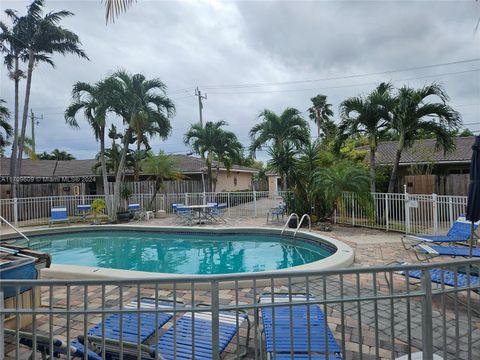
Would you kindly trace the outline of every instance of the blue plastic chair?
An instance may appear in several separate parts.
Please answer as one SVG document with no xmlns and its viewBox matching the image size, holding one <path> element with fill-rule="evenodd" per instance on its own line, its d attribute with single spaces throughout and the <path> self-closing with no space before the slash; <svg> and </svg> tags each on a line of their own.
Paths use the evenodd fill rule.
<svg viewBox="0 0 480 360">
<path fill-rule="evenodd" d="M 325 317 L 319 306 L 315 304 L 309 305 L 308 313 L 306 304 L 291 305 L 280 306 L 272 307 L 265 306 L 261 308 L 261 312 L 263 325 L 263 331 L 265 335 L 265 349 L 269 358 L 278 359 L 291 359 L 293 353 L 293 359 L 308 359 L 310 355 L 314 359 L 324 359 L 327 353 L 330 359 L 341 359 L 341 350 L 326 322 Z M 282 303 L 290 302 L 290 296 L 286 294 L 273 294 L 274 303 Z M 263 304 L 272 304 L 272 295 L 269 294 L 260 296 L 259 302 Z M 292 302 L 299 301 L 307 301 L 307 294 L 296 294 L 291 296 Z M 312 295 L 308 295 L 308 300 L 316 300 Z M 325 342 L 325 334 L 327 337 L 327 342 Z M 310 321 L 310 327 L 307 326 Z M 309 313 L 309 320 L 307 317 Z"/>
<path fill-rule="evenodd" d="M 406 235 L 401 238 L 404 248 L 408 250 L 414 247 L 419 244 L 424 243 L 449 243 L 464 242 L 470 240 L 471 230 L 471 222 L 465 220 L 461 220 L 457 219 L 449 230 L 446 235 Z M 474 223 L 474 230 L 478 228 L 478 223 Z M 405 240 L 409 240 L 408 244 Z"/>
<path fill-rule="evenodd" d="M 51 211 L 51 217 L 49 226 L 56 222 L 68 222 L 69 220 L 66 206 L 61 208 L 52 208 Z"/>
<path fill-rule="evenodd" d="M 208 207 L 209 206 L 208 210 L 207 215 L 212 221 L 216 222 L 221 221 L 225 223 L 227 222 L 224 217 L 225 216 L 225 212 L 228 206 L 226 203 L 219 203 L 221 204 L 215 203 L 207 203 Z"/>
</svg>

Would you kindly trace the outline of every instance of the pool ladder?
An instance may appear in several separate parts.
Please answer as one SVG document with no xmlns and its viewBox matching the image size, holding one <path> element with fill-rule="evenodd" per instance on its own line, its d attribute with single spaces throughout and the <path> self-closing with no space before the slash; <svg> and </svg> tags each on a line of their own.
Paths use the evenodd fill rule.
<svg viewBox="0 0 480 360">
<path fill-rule="evenodd" d="M 306 218 L 308 219 L 309 227 L 309 232 L 311 232 L 311 219 L 309 215 L 304 213 L 297 225 L 297 227 L 294 233 L 293 237 L 295 237 L 300 228 L 302 224 L 304 219 Z M 286 229 L 291 218 L 295 215 L 297 218 L 298 220 L 298 215 L 295 213 L 291 213 L 288 218 L 281 232 L 281 235 L 284 235 L 283 234 Z"/>
<path fill-rule="evenodd" d="M 19 230 L 13 225 L 4 218 L 1 216 L 0 215 L 0 220 L 2 221 L 11 228 L 17 233 L 21 236 L 27 241 L 27 245 L 30 246 L 30 241 L 28 237 Z"/>
</svg>

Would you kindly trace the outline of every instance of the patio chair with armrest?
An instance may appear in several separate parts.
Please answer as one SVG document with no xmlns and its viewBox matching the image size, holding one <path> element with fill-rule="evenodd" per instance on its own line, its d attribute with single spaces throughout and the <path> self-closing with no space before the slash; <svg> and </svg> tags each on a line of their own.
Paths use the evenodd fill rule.
<svg viewBox="0 0 480 360">
<path fill-rule="evenodd" d="M 401 239 L 403 245 L 406 250 L 409 250 L 422 243 L 458 243 L 465 242 L 469 240 L 471 235 L 471 222 L 465 220 L 461 217 L 456 220 L 449 230 L 446 235 L 404 235 Z M 474 229 L 478 229 L 478 223 L 474 223 Z"/>
<path fill-rule="evenodd" d="M 183 205 L 178 205 L 176 208 L 176 212 L 177 218 L 179 222 L 188 225 L 192 225 L 194 220 L 194 214 L 191 208 L 187 206 Z"/>
<path fill-rule="evenodd" d="M 227 208 L 227 204 L 225 203 L 219 203 L 221 204 L 215 203 L 207 203 L 209 206 L 207 213 L 208 218 L 215 222 L 219 222 L 220 221 L 225 223 L 227 222 L 225 218 L 225 212 Z"/>
<path fill-rule="evenodd" d="M 259 301 L 262 304 L 289 303 L 282 306 L 261 306 L 261 311 L 263 326 L 263 333 L 265 337 L 265 349 L 268 359 L 325 359 L 326 353 L 330 359 L 342 359 L 341 350 L 326 322 L 325 316 L 318 304 L 293 304 L 289 302 L 302 302 L 315 301 L 315 297 L 309 294 L 265 293 L 260 296 Z"/>
<path fill-rule="evenodd" d="M 277 222 L 283 222 L 285 214 L 286 214 L 286 207 L 283 203 L 278 206 L 270 209 L 267 213 L 267 225 L 269 222 L 269 218 L 273 224 L 274 220 L 275 218 Z"/>
</svg>

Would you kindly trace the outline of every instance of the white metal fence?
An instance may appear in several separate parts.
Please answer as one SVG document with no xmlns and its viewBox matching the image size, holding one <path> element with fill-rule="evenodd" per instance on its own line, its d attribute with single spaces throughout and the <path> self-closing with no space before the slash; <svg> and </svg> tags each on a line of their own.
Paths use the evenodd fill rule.
<svg viewBox="0 0 480 360">
<path fill-rule="evenodd" d="M 337 223 L 376 228 L 392 231 L 399 231 L 409 233 L 427 233 L 434 234 L 446 232 L 456 219 L 466 211 L 467 197 L 463 196 L 450 196 L 390 193 L 372 193 L 372 202 L 365 207 L 353 193 L 343 193 L 337 208 L 335 219 Z M 277 206 L 284 201 L 285 192 L 274 194 L 266 191 L 258 192 L 181 193 L 171 194 L 158 194 L 152 201 L 152 194 L 135 194 L 130 198 L 129 203 L 139 203 L 144 210 L 163 210 L 168 214 L 172 213 L 172 204 L 196 205 L 214 202 L 227 204 L 227 218 L 252 217 L 265 217 L 268 210 Z M 78 205 L 91 204 L 97 197 L 111 203 L 111 196 L 107 197 L 103 195 L 80 195 L 78 196 L 62 196 L 7 199 L 0 199 L 0 215 L 17 226 L 32 226 L 44 224 L 49 221 L 52 207 L 66 207 L 70 219 L 82 219 L 83 213 L 79 212 Z"/>
<path fill-rule="evenodd" d="M 62 358 L 99 359 L 210 359 L 219 360 L 222 356 L 239 359 L 344 359 L 392 359 L 422 351 L 424 360 L 432 360 L 435 353 L 445 359 L 478 360 L 480 339 L 479 294 L 480 289 L 478 274 L 480 263 L 478 259 L 455 262 L 312 271 L 299 271 L 280 274 L 268 272 L 206 276 L 197 275 L 184 279 L 171 276 L 154 279 L 106 280 L 4 280 L 0 285 L 0 298 L 6 297 L 5 305 L 0 313 L 0 322 L 6 327 L 0 326 L 0 358 L 4 350 L 5 359 L 46 359 L 49 354 L 59 354 Z M 227 284 L 230 290 L 220 290 Z M 83 351 L 85 345 L 91 352 Z"/>
<path fill-rule="evenodd" d="M 247 217 L 265 217 L 268 210 L 282 203 L 284 193 L 274 194 L 264 191 L 260 192 L 233 192 L 158 194 L 153 198 L 152 194 L 135 194 L 129 199 L 129 203 L 139 203 L 143 210 L 163 210 L 168 214 L 172 213 L 172 204 L 196 205 L 214 202 L 227 204 L 226 216 L 230 218 Z M 62 196 L 7 199 L 0 199 L 0 215 L 16 226 L 34 226 L 48 223 L 52 207 L 65 207 L 71 220 L 82 220 L 85 214 L 78 210 L 79 205 L 91 204 L 97 198 L 104 199 L 107 204 L 112 202 L 112 196 L 96 195 L 81 195 L 77 196 Z"/>
<path fill-rule="evenodd" d="M 389 231 L 397 231 L 420 234 L 425 233 L 434 234 L 446 232 L 457 218 L 466 212 L 467 196 L 444 196 L 433 194 L 429 195 L 390 193 L 372 193 L 372 203 L 366 205 L 361 203 L 353 193 L 343 193 L 338 205 L 336 219 L 338 223 L 377 228 Z"/>
</svg>

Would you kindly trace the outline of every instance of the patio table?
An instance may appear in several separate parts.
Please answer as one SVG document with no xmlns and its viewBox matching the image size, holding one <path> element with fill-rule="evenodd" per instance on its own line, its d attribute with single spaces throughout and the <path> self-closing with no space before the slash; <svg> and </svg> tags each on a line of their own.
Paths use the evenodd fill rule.
<svg viewBox="0 0 480 360">
<path fill-rule="evenodd" d="M 193 205 L 187 206 L 194 211 L 198 212 L 198 223 L 201 224 L 202 222 L 202 213 L 205 213 L 205 210 L 210 208 L 214 208 L 216 206 L 215 205 L 208 205 Z M 206 220 L 206 219 L 204 216 L 204 220 Z"/>
</svg>

